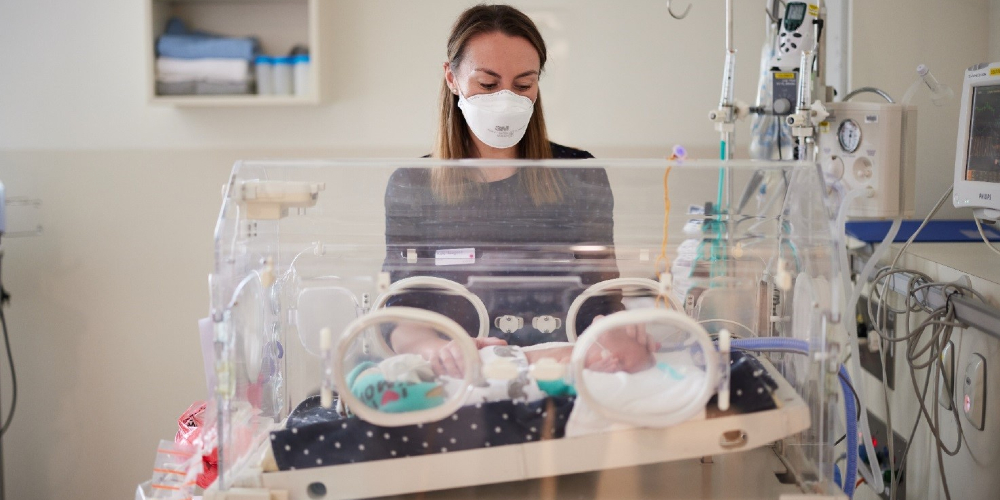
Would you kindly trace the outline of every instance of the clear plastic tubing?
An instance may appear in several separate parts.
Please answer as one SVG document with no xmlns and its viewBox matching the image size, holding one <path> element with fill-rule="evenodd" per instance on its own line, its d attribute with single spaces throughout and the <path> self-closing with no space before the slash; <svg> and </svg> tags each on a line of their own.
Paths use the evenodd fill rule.
<svg viewBox="0 0 1000 500">
<path fill-rule="evenodd" d="M 845 242 L 840 245 L 840 251 L 838 255 L 840 262 L 842 281 L 843 299 L 849 299 L 848 292 L 853 288 L 850 277 L 851 273 L 849 267 L 848 251 L 846 244 L 846 221 L 849 208 L 852 202 L 857 198 L 866 196 L 869 193 L 864 189 L 855 189 L 845 194 L 838 211 L 836 223 L 836 227 L 839 235 L 844 235 Z M 848 314 L 843 317 L 852 317 L 854 313 L 847 309 L 848 304 L 844 302 L 844 311 Z"/>
<path fill-rule="evenodd" d="M 860 363 L 860 349 L 857 333 L 849 333 L 850 347 L 853 354 L 850 359 L 850 369 L 858 381 L 855 386 L 861 405 L 861 429 L 867 454 L 870 459 L 871 471 L 866 467 L 858 467 L 864 479 L 873 487 L 875 491 L 881 493 L 885 488 L 882 476 L 881 468 L 874 450 L 868 418 L 866 393 L 862 379 L 863 373 Z M 900 228 L 902 221 L 902 217 L 897 217 L 893 221 L 888 232 L 883 240 L 875 250 L 863 269 L 851 294 L 844 317 L 853 317 L 862 289 L 878 263 L 888 251 Z"/>
<path fill-rule="evenodd" d="M 843 293 L 846 300 L 845 308 L 840 317 L 846 331 L 847 325 L 853 320 L 861 290 L 877 264 L 889 249 L 901 225 L 902 219 L 896 217 L 882 242 L 876 249 L 859 276 L 856 287 L 851 286 L 850 273 L 846 244 L 846 220 L 850 204 L 857 198 L 866 196 L 869 192 L 864 189 L 856 189 L 845 194 L 838 211 L 836 225 L 839 235 L 843 235 L 845 241 L 840 244 L 839 258 L 841 269 Z M 865 480 L 878 492 L 883 491 L 884 487 L 881 474 L 881 468 L 874 451 L 867 416 L 867 408 L 863 380 L 863 372 L 860 365 L 858 334 L 847 331 L 850 346 L 850 350 L 853 354 L 850 359 L 850 371 L 854 373 L 857 381 L 855 385 L 861 405 L 860 429 L 864 438 L 863 443 L 869 457 L 873 457 L 873 470 L 878 471 L 874 474 L 864 467 L 858 467 Z"/>
</svg>

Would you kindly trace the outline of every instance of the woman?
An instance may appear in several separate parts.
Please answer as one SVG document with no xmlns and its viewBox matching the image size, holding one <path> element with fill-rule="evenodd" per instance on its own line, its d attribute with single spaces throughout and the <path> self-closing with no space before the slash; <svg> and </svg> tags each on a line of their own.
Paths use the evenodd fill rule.
<svg viewBox="0 0 1000 500">
<path fill-rule="evenodd" d="M 587 285 L 618 276 L 613 254 L 613 198 L 605 171 L 599 168 L 565 169 L 498 167 L 482 168 L 441 167 L 429 169 L 400 169 L 393 174 L 386 191 L 386 257 L 384 268 L 394 281 L 414 275 L 439 276 L 467 285 L 487 303 L 493 329 L 490 339 L 476 339 L 479 347 L 509 342 L 524 345 L 565 338 L 563 321 L 568 303 Z M 460 14 L 448 40 L 448 61 L 444 63 L 437 139 L 432 157 L 443 159 L 515 159 L 592 158 L 589 153 L 548 142 L 538 83 L 546 61 L 546 46 L 534 23 L 517 9 L 504 5 L 477 5 Z M 458 371 L 462 365 L 456 347 L 424 327 L 399 324 L 387 338 L 393 351 L 421 353 L 439 373 Z M 453 318 L 474 336 L 480 325 L 474 310 L 465 299 L 422 291 L 397 297 L 389 303 L 433 310 Z M 607 314 L 621 307 L 614 299 L 590 299 L 576 325 L 581 332 L 597 314 Z M 495 278 L 513 275 L 530 284 L 518 288 Z M 543 285 L 553 276 L 562 278 L 560 286 Z M 517 318 L 516 322 L 501 328 L 501 318 Z"/>
</svg>

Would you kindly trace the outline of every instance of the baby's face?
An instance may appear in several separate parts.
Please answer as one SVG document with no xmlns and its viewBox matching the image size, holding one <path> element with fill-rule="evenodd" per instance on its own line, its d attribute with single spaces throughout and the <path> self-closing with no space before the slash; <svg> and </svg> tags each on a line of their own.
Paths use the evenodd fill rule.
<svg viewBox="0 0 1000 500">
<path fill-rule="evenodd" d="M 635 337 L 621 330 L 612 330 L 602 334 L 597 343 L 590 351 L 585 362 L 585 367 L 598 371 L 612 372 L 623 371 L 629 373 L 636 373 L 650 368 L 655 365 L 655 359 L 647 344 L 638 342 Z"/>
</svg>

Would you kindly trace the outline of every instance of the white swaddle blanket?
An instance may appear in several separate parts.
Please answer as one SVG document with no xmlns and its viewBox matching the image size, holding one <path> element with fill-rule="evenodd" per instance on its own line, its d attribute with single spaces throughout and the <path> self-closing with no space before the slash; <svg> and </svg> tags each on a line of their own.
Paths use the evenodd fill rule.
<svg viewBox="0 0 1000 500">
<path fill-rule="evenodd" d="M 706 382 L 705 372 L 692 365 L 677 361 L 677 356 L 658 354 L 655 367 L 636 373 L 619 372 L 609 373 L 585 370 L 583 382 L 593 397 L 603 405 L 618 411 L 640 415 L 665 415 L 681 410 L 699 395 Z M 627 424 L 617 423 L 606 418 L 578 396 L 566 427 L 566 437 L 570 437 L 635 427 Z M 689 418 L 705 418 L 705 409 L 701 408 L 692 412 Z"/>
<path fill-rule="evenodd" d="M 583 382 L 592 396 L 603 405 L 618 411 L 640 415 L 664 415 L 683 410 L 693 399 L 698 397 L 706 381 L 706 372 L 691 363 L 691 356 L 679 353 L 656 353 L 656 366 L 636 373 L 584 370 Z M 551 343 L 524 348 L 513 346 L 490 346 L 477 351 L 484 366 L 499 359 L 505 359 L 516 366 L 520 375 L 513 379 L 503 380 L 486 378 L 484 383 L 467 389 L 464 405 L 506 400 L 528 402 L 542 399 L 547 396 L 538 386 L 536 381 L 527 376 L 528 364 L 524 351 L 570 345 L 566 343 Z M 566 426 L 566 437 L 570 437 L 635 427 L 628 424 L 618 423 L 605 417 L 581 397 L 577 397 Z M 407 354 L 392 357 L 380 362 L 379 367 L 388 380 L 400 382 L 417 382 L 435 379 L 429 363 L 418 355 Z M 456 394 L 464 389 L 463 379 L 441 375 L 446 394 Z M 704 418 L 706 410 L 702 407 L 690 411 L 689 419 Z"/>
</svg>

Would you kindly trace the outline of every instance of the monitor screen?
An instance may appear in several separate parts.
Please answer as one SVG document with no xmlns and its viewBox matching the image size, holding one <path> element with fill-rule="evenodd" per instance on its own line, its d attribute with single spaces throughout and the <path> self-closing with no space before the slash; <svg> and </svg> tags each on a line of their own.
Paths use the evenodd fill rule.
<svg viewBox="0 0 1000 500">
<path fill-rule="evenodd" d="M 983 85 L 973 88 L 973 93 L 970 111 L 971 115 L 966 170 L 966 180 L 983 182 L 1000 183 L 1000 85 Z"/>
<path fill-rule="evenodd" d="M 793 21 L 800 22 L 804 20 L 806 12 L 806 3 L 793 3 L 788 6 L 786 13 L 786 19 Z"/>
</svg>

